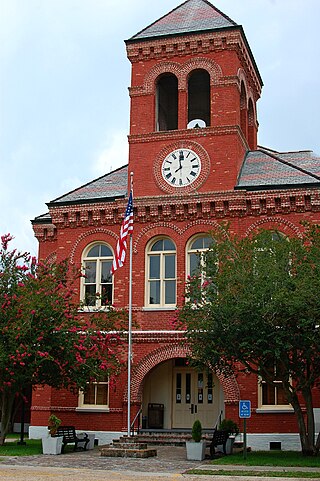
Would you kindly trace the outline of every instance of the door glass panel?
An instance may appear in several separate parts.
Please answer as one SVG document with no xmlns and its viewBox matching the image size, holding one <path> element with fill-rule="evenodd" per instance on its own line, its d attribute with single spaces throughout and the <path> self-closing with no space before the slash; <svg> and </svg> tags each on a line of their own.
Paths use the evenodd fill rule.
<svg viewBox="0 0 320 481">
<path fill-rule="evenodd" d="M 190 373 L 186 373 L 186 402 L 187 404 L 191 403 L 191 375 Z"/>
<path fill-rule="evenodd" d="M 198 373 L 198 391 L 197 395 L 198 403 L 201 404 L 203 403 L 203 383 L 204 385 L 203 378 L 203 373 Z"/>
<path fill-rule="evenodd" d="M 208 389 L 207 400 L 208 404 L 212 404 L 213 402 L 213 377 L 211 372 L 209 372 L 208 375 Z"/>
<path fill-rule="evenodd" d="M 181 397 L 182 392 L 181 383 L 181 373 L 177 373 L 176 376 L 176 402 L 177 404 L 181 404 L 182 396 Z"/>
</svg>

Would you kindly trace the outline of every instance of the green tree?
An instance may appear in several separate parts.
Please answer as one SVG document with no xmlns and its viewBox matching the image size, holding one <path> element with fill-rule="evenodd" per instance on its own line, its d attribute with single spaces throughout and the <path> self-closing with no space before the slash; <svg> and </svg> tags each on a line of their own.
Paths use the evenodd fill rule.
<svg viewBox="0 0 320 481">
<path fill-rule="evenodd" d="M 302 238 L 286 237 L 277 232 L 263 231 L 242 239 L 232 235 L 226 226 L 212 233 L 213 243 L 205 256 L 205 272 L 189 279 L 187 287 L 187 301 L 179 315 L 179 321 L 184 329 L 196 363 L 207 366 L 228 376 L 239 370 L 257 374 L 263 381 L 274 386 L 276 380 L 282 381 L 285 397 L 292 406 L 298 422 L 302 452 L 306 455 L 314 455 L 319 452 L 320 436 L 315 440 L 315 429 L 313 405 L 313 392 L 319 387 L 320 373 L 320 227 L 307 225 Z"/>
<path fill-rule="evenodd" d="M 0 409 L 1 413 L 0 446 L 4 442 L 9 429 L 15 401 L 23 396 L 26 387 L 32 385 L 48 385 L 58 389 L 65 388 L 73 390 L 84 389 L 89 381 L 94 379 L 98 380 L 104 376 L 115 374 L 122 367 L 121 350 L 122 339 L 119 334 L 127 317 L 126 312 L 110 308 L 107 312 L 94 314 L 90 316 L 82 314 L 76 301 L 74 282 L 79 279 L 80 272 L 70 272 L 67 261 L 49 265 L 37 264 L 35 258 L 30 258 L 29 253 L 21 253 L 14 250 L 9 251 L 8 245 L 13 238 L 9 235 L 3 235 L 1 239 L 0 264 Z"/>
</svg>

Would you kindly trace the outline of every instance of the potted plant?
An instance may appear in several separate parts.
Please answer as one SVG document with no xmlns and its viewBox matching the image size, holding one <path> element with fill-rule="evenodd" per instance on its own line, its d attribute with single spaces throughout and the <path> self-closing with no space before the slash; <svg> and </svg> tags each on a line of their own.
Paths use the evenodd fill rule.
<svg viewBox="0 0 320 481">
<path fill-rule="evenodd" d="M 195 420 L 193 424 L 192 431 L 192 440 L 186 442 L 187 456 L 187 460 L 195 460 L 200 461 L 205 458 L 206 441 L 202 439 L 202 426 L 200 420 Z"/>
<path fill-rule="evenodd" d="M 58 427 L 61 425 L 61 421 L 55 414 L 50 414 L 48 421 L 48 432 L 47 436 L 42 437 L 42 444 L 43 454 L 52 454 L 54 455 L 61 454 L 62 446 L 63 436 L 58 436 L 56 435 Z"/>
<path fill-rule="evenodd" d="M 228 454 L 232 454 L 233 450 L 233 446 L 235 439 L 235 438 L 239 433 L 239 428 L 236 422 L 235 422 L 231 419 L 224 419 L 221 423 L 219 427 L 219 430 L 226 431 L 228 434 L 228 439 L 226 445 L 226 453 Z"/>
</svg>

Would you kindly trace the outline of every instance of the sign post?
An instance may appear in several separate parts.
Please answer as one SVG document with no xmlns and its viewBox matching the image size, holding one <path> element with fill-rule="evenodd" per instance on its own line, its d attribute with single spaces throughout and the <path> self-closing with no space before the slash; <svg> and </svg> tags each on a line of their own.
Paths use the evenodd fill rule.
<svg viewBox="0 0 320 481">
<path fill-rule="evenodd" d="M 244 420 L 244 447 L 243 456 L 246 461 L 247 458 L 247 435 L 246 424 L 246 420 L 251 417 L 251 401 L 249 400 L 240 400 L 239 403 L 239 418 Z"/>
</svg>

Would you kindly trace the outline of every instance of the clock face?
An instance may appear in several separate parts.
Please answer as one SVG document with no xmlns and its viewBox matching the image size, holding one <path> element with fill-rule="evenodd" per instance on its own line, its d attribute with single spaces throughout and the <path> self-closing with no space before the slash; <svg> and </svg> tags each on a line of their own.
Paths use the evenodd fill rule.
<svg viewBox="0 0 320 481">
<path fill-rule="evenodd" d="M 201 162 L 199 156 L 191 150 L 186 148 L 182 148 L 173 151 L 165 158 L 162 164 L 162 177 L 168 184 L 174 187 L 183 187 L 192 184 L 199 176 L 201 169 Z"/>
</svg>

